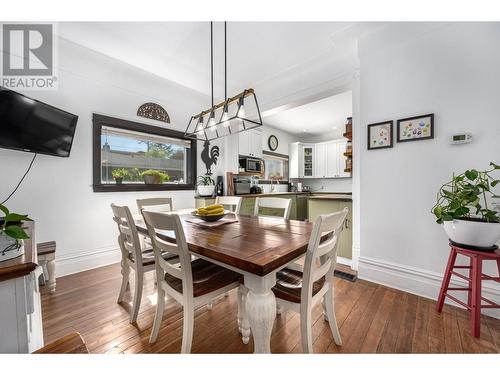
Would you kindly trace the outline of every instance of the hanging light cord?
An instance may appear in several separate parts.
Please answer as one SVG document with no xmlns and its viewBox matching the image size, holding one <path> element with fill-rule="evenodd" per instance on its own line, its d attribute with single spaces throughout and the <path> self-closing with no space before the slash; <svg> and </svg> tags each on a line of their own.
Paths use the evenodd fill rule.
<svg viewBox="0 0 500 375">
<path fill-rule="evenodd" d="M 34 155 L 28 167 L 28 168 L 15 188 L 12 192 L 5 200 L 0 203 L 2 205 L 8 201 L 15 193 L 18 189 L 25 178 L 29 172 L 36 158 L 37 154 L 34 154 Z"/>
<path fill-rule="evenodd" d="M 227 101 L 227 23 L 225 20 L 224 25 L 224 52 L 225 66 L 224 64 L 225 70 L 225 101 Z"/>
<path fill-rule="evenodd" d="M 210 35 L 211 43 L 210 51 L 211 63 L 211 99 L 212 109 L 213 111 L 214 103 L 214 97 L 213 78 L 213 22 L 210 23 L 211 29 Z"/>
</svg>

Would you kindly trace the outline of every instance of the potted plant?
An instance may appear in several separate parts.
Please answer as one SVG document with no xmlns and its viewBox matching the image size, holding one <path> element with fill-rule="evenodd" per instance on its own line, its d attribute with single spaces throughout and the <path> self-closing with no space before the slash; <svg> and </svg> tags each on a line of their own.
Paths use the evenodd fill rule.
<svg viewBox="0 0 500 375">
<path fill-rule="evenodd" d="M 128 177 L 129 175 L 128 171 L 124 168 L 120 168 L 118 169 L 114 169 L 112 172 L 112 176 L 117 184 L 122 184 L 124 178 Z"/>
<path fill-rule="evenodd" d="M 24 254 L 24 245 L 23 240 L 29 238 L 29 237 L 22 227 L 22 221 L 32 221 L 28 216 L 10 212 L 7 207 L 0 204 L 0 210 L 5 216 L 0 219 L 0 261 L 3 261 L 17 257 Z"/>
<path fill-rule="evenodd" d="M 437 201 L 432 210 L 437 219 L 437 223 L 442 224 L 450 240 L 456 243 L 471 246 L 489 248 L 493 247 L 500 239 L 500 219 L 499 212 L 491 209 L 492 200 L 500 198 L 492 189 L 499 184 L 500 180 L 492 176 L 493 172 L 500 170 L 500 166 L 490 162 L 491 169 L 484 171 L 478 171 L 474 169 L 468 170 L 459 175 L 453 176 L 452 180 L 442 185 L 437 195 Z"/>
<path fill-rule="evenodd" d="M 160 184 L 164 182 L 169 180 L 170 178 L 167 174 L 157 170 L 150 170 L 152 169 L 141 172 L 141 176 L 144 180 L 145 184 Z"/>
<path fill-rule="evenodd" d="M 213 196 L 215 189 L 215 182 L 211 177 L 210 175 L 205 175 L 203 176 L 199 176 L 198 179 L 197 190 L 199 195 L 203 197 Z"/>
</svg>

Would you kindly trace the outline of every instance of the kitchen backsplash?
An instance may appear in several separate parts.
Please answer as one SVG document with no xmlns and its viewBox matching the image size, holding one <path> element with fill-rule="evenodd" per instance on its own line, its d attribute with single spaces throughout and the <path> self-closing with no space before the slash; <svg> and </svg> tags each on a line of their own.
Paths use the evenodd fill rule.
<svg viewBox="0 0 500 375">
<path fill-rule="evenodd" d="M 340 179 L 291 179 L 291 182 L 295 183 L 301 181 L 304 186 L 309 186 L 313 192 L 346 192 L 352 193 L 352 178 L 342 178 Z"/>
</svg>

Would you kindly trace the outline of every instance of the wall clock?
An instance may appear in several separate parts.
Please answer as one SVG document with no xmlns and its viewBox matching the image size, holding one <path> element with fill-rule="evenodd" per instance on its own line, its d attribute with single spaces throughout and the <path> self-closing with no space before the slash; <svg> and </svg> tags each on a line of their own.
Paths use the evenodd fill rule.
<svg viewBox="0 0 500 375">
<path fill-rule="evenodd" d="M 270 135 L 268 139 L 268 146 L 271 151 L 275 151 L 278 147 L 278 138 L 274 135 Z"/>
</svg>

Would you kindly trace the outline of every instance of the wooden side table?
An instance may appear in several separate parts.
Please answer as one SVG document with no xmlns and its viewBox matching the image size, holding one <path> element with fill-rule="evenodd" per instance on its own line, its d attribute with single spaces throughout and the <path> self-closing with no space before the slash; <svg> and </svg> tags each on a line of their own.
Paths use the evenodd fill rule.
<svg viewBox="0 0 500 375">
<path fill-rule="evenodd" d="M 500 282 L 500 251 L 496 245 L 490 252 L 474 250 L 478 248 L 450 243 L 451 250 L 436 306 L 436 311 L 441 312 L 446 297 L 461 305 L 470 311 L 471 329 L 471 333 L 475 338 L 480 338 L 480 316 L 482 308 L 500 308 L 500 305 L 481 296 L 481 288 L 482 280 L 490 280 Z M 482 273 L 483 262 L 489 260 L 496 261 L 498 269 L 499 277 L 494 277 Z M 469 286 L 465 288 L 458 287 L 454 288 L 448 287 L 452 274 L 467 281 Z M 468 295 L 467 304 L 457 298 L 449 294 L 449 291 L 467 291 Z M 458 254 L 469 258 L 469 266 L 459 266 L 455 265 Z M 454 269 L 469 269 L 468 277 L 454 270 Z"/>
</svg>

